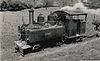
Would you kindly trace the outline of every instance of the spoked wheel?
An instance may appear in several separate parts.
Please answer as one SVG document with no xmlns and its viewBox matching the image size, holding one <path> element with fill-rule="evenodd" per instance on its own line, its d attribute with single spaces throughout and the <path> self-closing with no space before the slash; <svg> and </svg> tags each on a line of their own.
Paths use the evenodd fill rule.
<svg viewBox="0 0 100 61">
<path fill-rule="evenodd" d="M 64 43 L 61 41 L 60 41 L 55 44 L 59 46 L 60 46 Z"/>
<path fill-rule="evenodd" d="M 41 48 L 40 44 L 37 44 L 33 46 L 32 51 L 39 50 L 41 50 Z"/>
<path fill-rule="evenodd" d="M 77 42 L 79 42 L 83 41 L 83 38 L 81 37 L 77 38 L 75 38 L 76 43 Z"/>
<path fill-rule="evenodd" d="M 62 43 L 68 43 L 69 41 L 68 37 L 64 37 L 66 36 L 62 37 L 61 41 L 62 39 Z"/>
</svg>

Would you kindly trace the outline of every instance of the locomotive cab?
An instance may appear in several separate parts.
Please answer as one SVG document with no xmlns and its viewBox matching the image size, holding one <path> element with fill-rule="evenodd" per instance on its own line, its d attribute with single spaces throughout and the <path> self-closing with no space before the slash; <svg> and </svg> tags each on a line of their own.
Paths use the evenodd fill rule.
<svg viewBox="0 0 100 61">
<path fill-rule="evenodd" d="M 62 21 L 63 25 L 65 28 L 66 36 L 69 37 L 73 37 L 73 36 L 85 34 L 86 27 L 87 13 L 84 13 L 80 11 L 70 11 L 66 10 L 64 11 L 57 11 L 53 12 L 56 13 L 57 17 L 57 21 Z"/>
</svg>

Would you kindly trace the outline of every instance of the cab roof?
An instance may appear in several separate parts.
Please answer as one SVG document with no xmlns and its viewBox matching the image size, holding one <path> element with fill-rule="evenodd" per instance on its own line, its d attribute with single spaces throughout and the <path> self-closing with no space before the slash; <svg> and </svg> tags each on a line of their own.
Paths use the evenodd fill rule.
<svg viewBox="0 0 100 61">
<path fill-rule="evenodd" d="M 57 12 L 62 12 L 72 16 L 75 15 L 86 15 L 88 14 L 81 11 L 74 11 L 64 10 L 60 10 L 58 11 L 54 11 Z"/>
</svg>

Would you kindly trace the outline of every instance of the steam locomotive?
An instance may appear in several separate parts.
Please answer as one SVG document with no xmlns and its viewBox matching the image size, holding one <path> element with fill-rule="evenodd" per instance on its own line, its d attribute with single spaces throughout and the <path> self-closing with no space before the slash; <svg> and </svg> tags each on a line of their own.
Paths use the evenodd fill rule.
<svg viewBox="0 0 100 61">
<path fill-rule="evenodd" d="M 42 14 L 39 14 L 38 18 L 37 16 L 37 22 L 34 21 L 34 10 L 33 9 L 29 10 L 29 24 L 24 24 L 20 26 L 18 26 L 18 31 L 20 35 L 19 41 L 14 41 L 15 45 L 15 49 L 16 51 L 20 51 L 22 54 L 23 55 L 33 51 L 33 50 L 40 49 L 42 49 L 40 48 L 44 45 L 55 44 L 60 44 L 66 42 L 73 41 L 68 39 L 74 39 L 75 41 L 80 40 L 81 40 L 81 38 L 85 33 L 86 26 L 87 14 L 80 11 L 72 11 L 64 10 L 66 11 L 61 10 L 55 11 L 54 12 L 49 14 L 48 16 L 48 20 L 46 21 L 45 22 L 44 17 Z"/>
</svg>

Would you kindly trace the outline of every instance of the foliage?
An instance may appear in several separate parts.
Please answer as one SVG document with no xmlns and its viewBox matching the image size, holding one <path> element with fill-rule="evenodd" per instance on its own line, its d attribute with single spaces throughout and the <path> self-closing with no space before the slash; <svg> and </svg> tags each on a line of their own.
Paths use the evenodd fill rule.
<svg viewBox="0 0 100 61">
<path fill-rule="evenodd" d="M 1 10 L 6 10 L 7 6 L 7 3 L 4 1 L 2 1 L 1 6 Z"/>
<path fill-rule="evenodd" d="M 4 0 L 0 3 L 0 7 L 1 11 L 5 11 L 8 10 L 6 11 L 10 10 L 9 11 L 13 10 L 13 11 L 17 10 L 28 9 L 34 7 L 35 8 L 36 7 L 37 8 L 46 7 L 47 10 L 47 7 L 54 6 L 54 5 L 59 6 L 73 5 L 74 4 L 78 2 L 78 0 Z M 100 7 L 100 0 L 88 0 L 86 1 L 92 3 L 90 4 L 92 8 L 93 7 L 95 6 Z"/>
<path fill-rule="evenodd" d="M 24 9 L 27 9 L 32 7 L 32 5 L 24 3 L 20 1 L 15 1 L 10 0 L 6 1 L 2 1 L 1 5 L 0 9 L 1 7 L 1 11 L 16 11 Z"/>
</svg>

